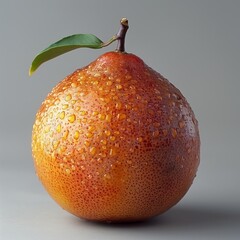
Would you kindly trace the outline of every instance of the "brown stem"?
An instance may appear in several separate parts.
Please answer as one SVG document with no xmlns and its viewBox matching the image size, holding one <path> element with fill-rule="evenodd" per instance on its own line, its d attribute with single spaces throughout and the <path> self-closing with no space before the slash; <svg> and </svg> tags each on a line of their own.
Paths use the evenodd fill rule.
<svg viewBox="0 0 240 240">
<path fill-rule="evenodd" d="M 125 52 L 125 39 L 126 33 L 129 27 L 128 22 L 129 21 L 125 18 L 122 18 L 120 22 L 121 24 L 119 31 L 116 36 L 116 37 L 118 41 L 118 42 L 117 46 L 116 51 L 121 52 Z"/>
</svg>

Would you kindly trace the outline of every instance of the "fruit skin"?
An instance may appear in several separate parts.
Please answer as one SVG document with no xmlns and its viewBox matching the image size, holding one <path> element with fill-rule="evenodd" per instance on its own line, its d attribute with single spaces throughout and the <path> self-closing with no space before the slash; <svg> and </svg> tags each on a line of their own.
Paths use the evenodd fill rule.
<svg viewBox="0 0 240 240">
<path fill-rule="evenodd" d="M 42 104 L 36 116 L 32 136 L 32 151 L 37 175 L 52 198 L 64 209 L 77 216 L 89 220 L 122 222 L 143 220 L 162 213 L 177 203 L 185 194 L 191 185 L 196 174 L 199 163 L 200 143 L 198 123 L 190 106 L 179 90 L 166 79 L 146 65 L 141 59 L 134 55 L 118 52 L 109 52 L 104 54 L 88 66 L 78 70 L 67 77 L 54 88 Z"/>
</svg>

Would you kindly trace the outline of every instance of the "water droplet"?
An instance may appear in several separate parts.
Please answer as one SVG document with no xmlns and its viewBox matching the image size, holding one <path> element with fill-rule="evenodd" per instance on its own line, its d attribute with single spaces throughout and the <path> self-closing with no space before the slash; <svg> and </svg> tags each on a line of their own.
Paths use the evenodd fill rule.
<svg viewBox="0 0 240 240">
<path fill-rule="evenodd" d="M 98 117 L 100 120 L 104 120 L 105 119 L 105 115 L 100 113 L 99 115 L 98 113 Z"/>
<path fill-rule="evenodd" d="M 88 119 L 87 121 L 87 118 L 82 118 L 82 119 L 78 121 L 81 123 L 87 123 Z"/>
<path fill-rule="evenodd" d="M 71 172 L 70 169 L 67 168 L 65 171 L 68 176 Z"/>
<path fill-rule="evenodd" d="M 163 129 L 163 135 L 165 138 L 168 134 L 168 130 L 167 129 Z"/>
<path fill-rule="evenodd" d="M 87 133 L 86 134 L 87 138 L 92 138 L 93 137 L 93 133 L 89 132 Z"/>
<path fill-rule="evenodd" d="M 66 132 L 64 132 L 63 137 L 63 139 L 67 139 L 67 138 L 69 134 L 69 130 L 66 130 Z"/>
<path fill-rule="evenodd" d="M 132 161 L 131 160 L 127 160 L 127 162 L 130 166 L 132 163 Z"/>
<path fill-rule="evenodd" d="M 93 132 L 95 130 L 95 126 L 89 126 L 88 129 L 89 132 Z"/>
<path fill-rule="evenodd" d="M 83 116 L 87 115 L 87 111 L 82 110 L 81 112 L 80 110 L 80 115 Z"/>
<path fill-rule="evenodd" d="M 183 128 L 185 124 L 184 121 L 180 121 L 179 123 L 179 127 L 182 128 Z"/>
<path fill-rule="evenodd" d="M 158 137 L 160 134 L 158 130 L 157 130 L 152 133 L 153 137 Z"/>
<path fill-rule="evenodd" d="M 111 120 L 112 116 L 109 114 L 106 115 L 106 120 L 107 122 L 111 122 Z"/>
<path fill-rule="evenodd" d="M 77 140 L 78 139 L 80 135 L 79 131 L 75 131 L 74 135 L 74 139 Z"/>
<path fill-rule="evenodd" d="M 111 156 L 115 156 L 116 154 L 116 153 L 115 149 L 111 148 L 109 152 L 110 157 Z"/>
<path fill-rule="evenodd" d="M 122 108 L 122 104 L 119 102 L 118 101 L 115 105 L 116 109 L 119 110 Z"/>
<path fill-rule="evenodd" d="M 63 111 L 61 113 L 60 112 L 58 116 L 62 121 L 65 117 L 65 112 Z"/>
<path fill-rule="evenodd" d="M 102 147 L 103 150 L 106 150 L 107 148 L 104 144 Z"/>
<path fill-rule="evenodd" d="M 116 90 L 117 89 L 119 90 L 123 88 L 121 84 L 117 84 L 116 86 Z"/>
<path fill-rule="evenodd" d="M 78 111 L 82 108 L 80 106 L 76 106 L 75 109 L 77 111 Z"/>
<path fill-rule="evenodd" d="M 65 164 L 61 163 L 59 164 L 60 168 L 63 168 L 65 166 L 63 165 Z"/>
<path fill-rule="evenodd" d="M 92 85 L 93 84 L 94 85 L 98 85 L 100 83 L 97 81 L 93 81 Z"/>
<path fill-rule="evenodd" d="M 72 95 L 70 94 L 68 94 L 65 98 L 66 101 L 68 101 L 72 99 Z"/>
<path fill-rule="evenodd" d="M 73 82 L 71 85 L 73 88 L 77 87 L 77 84 Z"/>
<path fill-rule="evenodd" d="M 50 130 L 50 126 L 46 126 L 44 130 L 45 133 L 48 133 Z"/>
<path fill-rule="evenodd" d="M 141 137 L 137 137 L 137 141 L 140 142 L 144 141 L 143 140 L 143 138 Z"/>
<path fill-rule="evenodd" d="M 83 166 L 80 166 L 81 170 L 85 171 L 83 170 L 85 170 L 85 166 L 81 165 Z"/>
<path fill-rule="evenodd" d="M 105 130 L 104 134 L 105 132 L 105 135 L 110 136 L 111 134 L 112 133 L 108 130 Z"/>
<path fill-rule="evenodd" d="M 59 134 L 60 133 L 62 128 L 61 125 L 62 124 L 58 124 L 56 128 L 56 130 Z"/>
<path fill-rule="evenodd" d="M 67 149 L 67 147 L 65 146 L 61 146 L 60 148 L 60 152 L 65 152 Z"/>
<path fill-rule="evenodd" d="M 69 116 L 68 119 L 69 122 L 72 123 L 76 120 L 76 118 L 75 114 L 73 114 Z"/>
<path fill-rule="evenodd" d="M 93 116 L 97 116 L 99 113 L 97 111 L 93 111 L 92 114 Z"/>
<path fill-rule="evenodd" d="M 126 114 L 122 113 L 120 113 L 117 115 L 117 119 L 122 120 L 126 119 Z"/>
<path fill-rule="evenodd" d="M 91 155 L 95 155 L 97 149 L 95 148 L 97 147 L 91 147 L 90 149 L 90 153 Z"/>
<path fill-rule="evenodd" d="M 109 174 L 104 174 L 104 178 L 106 179 L 110 179 L 111 178 Z"/>
<path fill-rule="evenodd" d="M 73 164 L 71 167 L 72 170 L 76 170 L 76 168 Z"/>
<path fill-rule="evenodd" d="M 132 153 L 135 151 L 133 150 L 135 149 L 131 148 L 128 150 Z"/>
<path fill-rule="evenodd" d="M 106 145 L 107 143 L 108 142 L 104 139 L 103 138 L 100 142 L 102 143 L 100 144 Z"/>
<path fill-rule="evenodd" d="M 108 138 L 112 141 L 115 141 L 116 137 L 115 136 L 111 136 Z"/>
<path fill-rule="evenodd" d="M 76 100 L 73 100 L 71 102 L 73 106 L 76 102 Z"/>
<path fill-rule="evenodd" d="M 62 107 L 62 109 L 66 110 L 69 106 L 68 104 L 63 104 Z"/>
<path fill-rule="evenodd" d="M 171 129 L 173 138 L 176 138 L 177 137 L 177 133 L 176 129 L 173 128 Z"/>
<path fill-rule="evenodd" d="M 57 100 L 53 103 L 56 105 L 57 105 L 61 102 L 60 101 L 59 99 L 55 99 Z"/>
<path fill-rule="evenodd" d="M 99 77 L 100 75 L 100 73 L 96 72 L 94 73 L 94 77 Z"/>
<path fill-rule="evenodd" d="M 56 150 L 59 144 L 59 141 L 57 140 L 55 141 L 53 141 L 53 149 Z"/>
<path fill-rule="evenodd" d="M 106 84 L 107 86 L 111 86 L 112 85 L 112 81 L 107 81 Z"/>
<path fill-rule="evenodd" d="M 89 147 L 90 146 L 90 142 L 87 140 L 85 140 L 84 143 L 85 146 Z"/>
</svg>

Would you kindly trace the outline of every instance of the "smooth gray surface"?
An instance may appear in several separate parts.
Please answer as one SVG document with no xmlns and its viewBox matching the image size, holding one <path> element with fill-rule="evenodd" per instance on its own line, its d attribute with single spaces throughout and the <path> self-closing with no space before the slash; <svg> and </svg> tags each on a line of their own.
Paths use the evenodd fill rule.
<svg viewBox="0 0 240 240">
<path fill-rule="evenodd" d="M 0 66 L 1 70 L 0 105 L 1 116 L 0 123 L 0 239 L 14 240 L 43 239 L 105 239 L 240 239 L 240 233 L 240 150 L 240 99 L 239 95 L 240 87 L 240 44 L 240 1 L 234 0 L 224 1 L 220 0 L 146 1 L 129 0 L 113 1 L 108 0 L 82 1 L 43 0 L 39 1 L 26 0 L 20 1 L 7 0 L 0 3 Z M 102 53 L 114 49 L 114 45 L 102 50 L 77 50 L 45 64 L 29 80 L 28 69 L 34 55 L 53 42 L 65 36 L 76 33 L 93 33 L 105 41 L 118 31 L 118 21 L 123 17 L 129 18 L 130 27 L 127 37 L 126 50 L 139 56 L 150 66 L 161 73 L 180 89 L 190 103 L 199 121 L 201 137 L 201 163 L 196 180 L 188 193 L 180 203 L 167 213 L 148 222 L 138 224 L 110 225 L 94 224 L 80 220 L 64 211 L 53 202 L 44 190 L 34 173 L 30 146 L 32 126 L 35 114 L 42 101 L 54 85 L 74 70 L 89 63 Z"/>
</svg>

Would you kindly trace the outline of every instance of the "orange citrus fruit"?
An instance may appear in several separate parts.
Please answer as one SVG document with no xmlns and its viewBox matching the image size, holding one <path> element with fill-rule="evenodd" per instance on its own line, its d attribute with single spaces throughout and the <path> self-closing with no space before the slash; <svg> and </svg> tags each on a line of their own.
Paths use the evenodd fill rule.
<svg viewBox="0 0 240 240">
<path fill-rule="evenodd" d="M 196 173 L 199 163 L 199 154 L 200 144 L 198 123 L 190 106 L 180 91 L 161 75 L 149 67 L 137 56 L 123 52 L 107 52 L 89 65 L 76 71 L 68 76 L 53 89 L 43 102 L 37 114 L 33 128 L 32 141 L 32 150 L 36 171 L 39 178 L 48 192 L 57 203 L 66 210 L 75 215 L 85 219 L 100 221 L 136 221 L 145 219 L 162 213 L 177 203 L 185 194 L 191 185 Z"/>
</svg>

